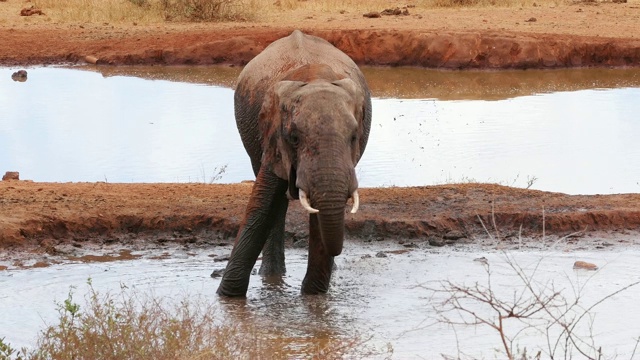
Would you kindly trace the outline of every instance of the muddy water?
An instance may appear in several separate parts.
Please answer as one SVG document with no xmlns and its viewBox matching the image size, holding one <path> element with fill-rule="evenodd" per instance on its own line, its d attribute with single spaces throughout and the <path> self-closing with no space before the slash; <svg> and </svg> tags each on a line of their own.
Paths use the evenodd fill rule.
<svg viewBox="0 0 640 360">
<path fill-rule="evenodd" d="M 640 142 L 636 141 L 640 134 L 640 71 L 636 69 L 594 69 L 547 71 L 447 72 L 411 68 L 393 69 L 366 68 L 365 72 L 374 94 L 374 117 L 369 146 L 358 168 L 361 186 L 414 186 L 453 182 L 481 181 L 574 194 L 640 192 Z M 0 171 L 20 171 L 22 178 L 43 181 L 179 182 L 235 182 L 254 178 L 233 120 L 231 87 L 240 69 L 225 67 L 186 67 L 108 68 L 80 69 L 30 68 L 28 81 L 21 83 L 10 81 L 11 69 L 0 69 Z"/>
<path fill-rule="evenodd" d="M 328 338 L 352 338 L 356 334 L 369 339 L 368 345 L 377 349 L 393 346 L 393 358 L 439 358 L 440 354 L 459 355 L 458 350 L 476 358 L 504 358 L 494 352 L 502 346 L 496 332 L 487 326 L 453 326 L 440 322 L 442 316 L 448 316 L 450 321 L 461 321 L 454 313 L 447 313 L 443 300 L 451 293 L 438 293 L 428 289 L 440 289 L 444 280 L 460 286 L 485 286 L 489 283 L 488 268 L 494 297 L 508 304 L 515 302 L 524 304 L 531 299 L 524 282 L 508 263 L 516 263 L 539 295 L 557 293 L 569 303 L 580 298 L 574 313 L 579 314 L 609 294 L 640 280 L 638 239 L 634 245 L 620 249 L 589 251 L 574 245 L 569 253 L 560 243 L 545 251 L 536 249 L 511 250 L 507 253 L 494 250 L 484 251 L 474 247 L 430 248 L 420 246 L 411 248 L 389 243 L 347 243 L 345 254 L 337 258 L 337 267 L 328 296 L 304 297 L 298 294 L 306 266 L 305 250 L 287 250 L 288 272 L 282 284 L 265 283 L 259 275 L 252 275 L 247 301 L 221 301 L 214 293 L 220 280 L 208 276 L 213 269 L 224 267 L 225 262 L 214 262 L 209 255 L 220 255 L 231 250 L 227 247 L 203 250 L 169 249 L 167 258 L 151 258 L 154 253 L 139 252 L 141 259 L 110 262 L 69 262 L 48 267 L 26 270 L 0 271 L 0 335 L 15 345 L 32 345 L 37 331 L 55 319 L 54 302 L 65 300 L 70 286 L 76 286 L 76 300 L 87 291 L 86 279 L 90 277 L 97 291 L 119 291 L 122 284 L 141 293 L 153 293 L 160 296 L 204 296 L 217 306 L 221 319 L 252 324 L 285 337 L 288 356 L 301 356 Z M 640 313 L 637 309 L 640 286 L 635 286 L 613 296 L 590 310 L 588 316 L 573 330 L 581 339 L 594 342 L 609 356 L 615 355 L 628 359 L 640 334 Z M 537 331 L 549 325 L 550 317 L 542 313 L 534 316 L 538 329 L 529 329 L 516 336 L 524 325 L 515 319 L 504 319 L 506 335 L 515 336 L 513 349 L 526 347 L 530 352 L 547 349 L 547 336 Z M 491 321 L 497 321 L 491 309 L 474 301 L 461 300 L 464 307 Z M 575 260 L 592 262 L 600 267 L 599 271 L 573 270 Z M 551 338 L 555 340 L 560 334 L 558 327 L 551 327 Z"/>
</svg>

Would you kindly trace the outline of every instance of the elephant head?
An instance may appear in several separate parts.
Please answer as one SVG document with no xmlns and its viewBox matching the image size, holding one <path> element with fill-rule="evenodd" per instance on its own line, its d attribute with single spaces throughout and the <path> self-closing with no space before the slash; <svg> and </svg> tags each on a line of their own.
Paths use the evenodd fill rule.
<svg viewBox="0 0 640 360">
<path fill-rule="evenodd" d="M 352 212 L 356 212 L 359 204 L 358 185 L 355 169 L 366 143 L 363 121 L 365 102 L 365 95 L 352 79 L 340 78 L 327 66 L 305 66 L 284 79 L 274 84 L 273 89 L 266 97 L 260 115 L 260 123 L 265 125 L 262 163 L 280 178 L 288 181 L 288 197 L 299 200 L 303 206 L 310 214 L 317 214 L 324 247 L 330 256 L 338 256 L 342 250 L 344 234 L 344 217 L 345 205 L 349 197 L 353 199 Z"/>
</svg>

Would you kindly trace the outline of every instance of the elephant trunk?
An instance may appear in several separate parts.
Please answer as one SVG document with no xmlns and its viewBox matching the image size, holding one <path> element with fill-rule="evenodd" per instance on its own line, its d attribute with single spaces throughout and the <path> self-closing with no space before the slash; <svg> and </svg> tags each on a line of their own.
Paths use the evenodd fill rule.
<svg viewBox="0 0 640 360">
<path fill-rule="evenodd" d="M 328 255 L 333 256 L 337 256 L 341 254 L 343 248 L 344 236 L 344 205 L 346 200 L 343 196 L 340 202 L 336 201 L 337 204 L 343 204 L 343 207 L 331 208 L 326 209 L 320 206 L 320 211 L 318 215 L 320 229 L 323 243 Z"/>
<path fill-rule="evenodd" d="M 334 144 L 326 149 L 325 156 L 318 161 L 318 167 L 311 182 L 312 184 L 310 198 L 312 204 L 318 211 L 319 226 L 324 247 L 330 256 L 337 256 L 342 252 L 344 237 L 345 209 L 347 200 L 357 188 L 357 181 L 355 175 L 355 170 L 348 151 L 339 151 L 340 147 Z"/>
</svg>

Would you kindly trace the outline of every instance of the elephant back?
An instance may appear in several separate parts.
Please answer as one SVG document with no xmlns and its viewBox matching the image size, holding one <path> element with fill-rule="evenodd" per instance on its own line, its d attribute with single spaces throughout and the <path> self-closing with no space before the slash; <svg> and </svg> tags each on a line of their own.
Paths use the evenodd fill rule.
<svg viewBox="0 0 640 360">
<path fill-rule="evenodd" d="M 262 143 L 259 128 L 259 116 L 263 101 L 266 93 L 272 90 L 274 84 L 286 77 L 288 73 L 304 65 L 317 64 L 323 64 L 328 66 L 341 78 L 350 78 L 361 88 L 367 99 L 367 108 L 365 112 L 366 131 L 368 136 L 371 117 L 370 93 L 363 75 L 351 58 L 322 38 L 304 34 L 296 29 L 293 33 L 272 43 L 247 64 L 239 76 L 234 97 L 234 103 L 236 122 L 245 148 L 251 159 L 254 172 L 257 176 L 262 155 Z"/>
</svg>

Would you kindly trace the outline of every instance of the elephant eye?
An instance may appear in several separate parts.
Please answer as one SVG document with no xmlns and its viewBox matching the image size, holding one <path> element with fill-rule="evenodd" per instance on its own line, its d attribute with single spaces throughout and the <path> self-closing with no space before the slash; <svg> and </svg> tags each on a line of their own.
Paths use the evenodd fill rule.
<svg viewBox="0 0 640 360">
<path fill-rule="evenodd" d="M 293 146 L 296 147 L 299 145 L 300 139 L 298 132 L 296 130 L 292 130 L 289 134 L 288 138 L 288 142 Z"/>
<path fill-rule="evenodd" d="M 357 139 L 357 135 L 355 134 L 353 134 L 351 138 L 351 142 L 353 146 L 356 143 Z"/>
</svg>

